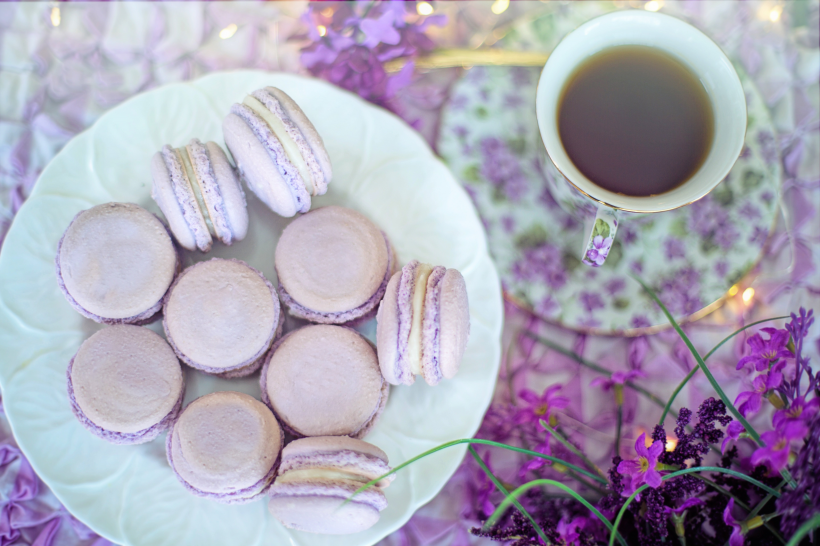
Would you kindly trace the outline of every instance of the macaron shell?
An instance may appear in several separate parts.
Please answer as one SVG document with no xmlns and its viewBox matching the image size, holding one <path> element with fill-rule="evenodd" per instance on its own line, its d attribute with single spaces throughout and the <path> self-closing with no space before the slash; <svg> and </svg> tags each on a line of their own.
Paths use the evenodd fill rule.
<svg viewBox="0 0 820 546">
<path fill-rule="evenodd" d="M 298 439 L 291 442 L 285 447 L 282 453 L 283 466 L 288 459 L 309 456 L 319 453 L 326 453 L 340 451 L 348 451 L 379 459 L 386 463 L 388 462 L 388 457 L 385 452 L 373 444 L 347 436 L 318 436 Z"/>
<path fill-rule="evenodd" d="M 247 234 L 249 222 L 249 217 L 245 195 L 236 172 L 221 147 L 212 141 L 205 144 L 211 161 L 211 166 L 223 200 L 224 210 L 233 240 L 240 241 L 244 239 Z"/>
<path fill-rule="evenodd" d="M 160 152 L 171 182 L 171 186 L 182 213 L 184 219 L 196 242 L 196 248 L 203 252 L 209 252 L 213 241 L 204 217 L 192 188 L 196 181 L 187 179 L 188 174 L 178 155 L 176 150 L 165 144 Z"/>
<path fill-rule="evenodd" d="M 205 211 L 197 201 L 199 211 L 203 216 L 203 222 L 206 216 L 210 221 L 214 236 L 226 245 L 230 245 L 233 239 L 225 209 L 224 202 L 218 181 L 212 167 L 212 163 L 208 148 L 197 139 L 192 139 L 189 143 L 180 153 L 187 153 L 196 179 L 191 181 L 192 184 L 197 184 L 199 189 L 202 201 L 205 206 Z"/>
<path fill-rule="evenodd" d="M 161 152 L 157 152 L 153 156 L 150 164 L 152 181 L 151 197 L 157 204 L 168 222 L 170 229 L 180 246 L 191 251 L 196 250 L 196 240 L 183 215 L 182 209 L 177 200 L 172 187 L 172 183 Z"/>
<path fill-rule="evenodd" d="M 344 498 L 329 497 L 316 495 L 311 496 L 295 495 L 274 496 L 269 500 L 268 507 L 270 513 L 280 521 L 286 527 L 305 532 L 337 535 L 358 533 L 372 527 L 379 520 L 379 510 L 369 505 L 354 501 L 342 505 Z"/>
<path fill-rule="evenodd" d="M 380 369 L 383 376 L 388 383 L 395 385 L 404 384 L 406 376 L 410 375 L 409 369 L 401 367 L 398 358 L 399 315 L 397 299 L 399 286 L 402 276 L 401 272 L 397 272 L 391 278 L 379 307 L 376 318 L 377 322 L 377 350 Z"/>
<path fill-rule="evenodd" d="M 283 217 L 291 217 L 301 210 L 302 204 L 297 205 L 290 186 L 283 178 L 276 165 L 266 149 L 246 123 L 236 115 L 231 112 L 223 121 L 223 133 L 226 145 L 234 159 L 238 169 L 248 186 L 255 195 L 273 211 Z"/>
<path fill-rule="evenodd" d="M 439 360 L 443 377 L 449 379 L 455 376 L 458 371 L 468 341 L 470 330 L 470 324 L 469 305 L 466 284 L 463 277 L 459 271 L 454 269 L 448 269 L 441 282 L 440 307 L 440 351 Z"/>
<path fill-rule="evenodd" d="M 435 266 L 429 276 L 426 288 L 422 322 L 421 349 L 422 358 L 421 365 L 422 376 L 429 385 L 434 386 L 438 384 L 443 377 L 440 362 L 440 343 L 441 339 L 440 324 L 440 308 L 441 286 L 447 270 L 441 266 Z"/>
</svg>

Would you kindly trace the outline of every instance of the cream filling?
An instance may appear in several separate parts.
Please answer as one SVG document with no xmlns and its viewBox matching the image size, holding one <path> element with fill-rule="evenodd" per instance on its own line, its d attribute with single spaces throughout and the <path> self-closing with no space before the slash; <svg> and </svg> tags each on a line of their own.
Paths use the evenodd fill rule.
<svg viewBox="0 0 820 546">
<path fill-rule="evenodd" d="M 287 156 L 296 168 L 309 194 L 316 195 L 309 169 L 296 143 L 290 136 L 281 120 L 258 100 L 249 94 L 242 102 L 254 111 L 265 121 L 282 144 Z"/>
<path fill-rule="evenodd" d="M 433 269 L 431 265 L 427 264 L 419 263 L 415 271 L 415 281 L 412 304 L 412 317 L 411 326 L 408 343 L 408 356 L 411 372 L 416 375 L 421 375 L 422 339 L 422 324 L 424 303 L 426 294 L 426 287 L 428 278 Z"/>
<path fill-rule="evenodd" d="M 340 479 L 358 482 L 364 484 L 370 481 L 367 477 L 358 474 L 337 470 L 325 468 L 307 468 L 309 469 L 294 470 L 286 472 L 277 479 L 281 483 L 296 482 L 306 480 L 336 480 Z"/>
<path fill-rule="evenodd" d="M 180 160 L 184 167 L 184 173 L 193 192 L 199 208 L 202 214 L 209 232 L 212 236 L 216 236 L 216 232 L 210 217 L 201 189 L 199 180 L 196 176 L 192 165 L 187 147 L 176 149 L 175 152 Z"/>
</svg>

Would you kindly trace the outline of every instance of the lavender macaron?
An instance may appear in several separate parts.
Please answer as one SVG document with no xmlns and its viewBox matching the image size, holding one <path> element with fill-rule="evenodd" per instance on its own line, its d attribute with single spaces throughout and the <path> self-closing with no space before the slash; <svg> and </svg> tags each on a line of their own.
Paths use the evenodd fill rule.
<svg viewBox="0 0 820 546">
<path fill-rule="evenodd" d="M 161 337 L 146 328 L 130 325 L 116 325 L 98 331 L 84 342 L 67 367 L 68 395 L 73 413 L 85 428 L 100 438 L 115 444 L 138 444 L 151 441 L 169 427 L 179 412 L 184 394 L 183 374 L 180 364 L 173 351 Z"/>
<path fill-rule="evenodd" d="M 396 475 L 390 475 L 354 497 L 353 493 L 363 485 L 389 472 L 388 459 L 384 452 L 372 444 L 343 436 L 305 438 L 291 442 L 283 451 L 278 476 L 269 491 L 269 512 L 286 527 L 306 532 L 328 534 L 352 534 L 368 529 L 378 521 L 380 512 L 387 507 L 387 500 L 383 492 Z"/>
<path fill-rule="evenodd" d="M 247 394 L 229 391 L 221 391 L 202 396 L 189 404 L 180 415 L 166 438 L 166 453 L 168 461 L 176 476 L 186 489 L 195 495 L 228 504 L 242 504 L 256 499 L 267 490 L 275 476 L 284 439 L 282 431 L 275 417 L 265 405 Z"/>
<path fill-rule="evenodd" d="M 247 233 L 249 221 L 245 197 L 236 174 L 223 150 L 214 142 L 203 143 L 193 138 L 187 146 L 175 149 L 167 145 L 152 157 L 151 170 L 153 182 L 151 194 L 168 221 L 172 232 L 180 245 L 189 250 L 209 251 L 214 237 L 227 245 L 243 239 Z"/>
<path fill-rule="evenodd" d="M 413 384 L 416 375 L 422 375 L 429 385 L 436 385 L 444 378 L 449 379 L 455 376 L 459 368 L 469 336 L 470 325 L 468 300 L 465 281 L 459 270 L 435 267 L 412 260 L 390 280 L 377 314 L 377 345 L 379 361 L 384 378 L 391 384 Z"/>
<path fill-rule="evenodd" d="M 281 216 L 292 217 L 298 212 L 306 212 L 310 209 L 312 196 L 323 195 L 332 176 L 330 160 L 321 137 L 299 106 L 282 90 L 272 87 L 264 87 L 246 96 L 242 103 L 234 104 L 223 122 L 223 132 L 226 145 L 233 156 L 239 170 L 249 187 L 268 207 Z"/>
<path fill-rule="evenodd" d="M 289 333 L 274 346 L 262 370 L 260 381 L 263 401 L 270 406 L 285 429 L 296 437 L 313 436 L 337 436 L 346 435 L 357 438 L 365 436 L 377 421 L 387 402 L 390 387 L 381 376 L 375 351 L 370 342 L 353 329 L 330 325 L 310 325 Z"/>
<path fill-rule="evenodd" d="M 178 254 L 168 230 L 158 218 L 138 205 L 130 203 L 105 203 L 77 213 L 59 241 L 55 260 L 58 285 L 71 306 L 85 317 L 104 324 L 146 324 L 157 319 L 161 310 L 163 298 L 179 270 Z"/>
<path fill-rule="evenodd" d="M 163 324 L 167 339 L 180 359 L 190 366 L 206 373 L 228 378 L 247 376 L 259 369 L 272 342 L 282 331 L 283 319 L 276 290 L 260 272 L 241 261 L 215 258 L 194 265 L 184 270 L 173 284 L 165 298 Z"/>
<path fill-rule="evenodd" d="M 275 262 L 282 301 L 292 315 L 312 322 L 328 324 L 344 324 L 363 321 L 373 316 L 396 266 L 394 251 L 386 235 L 368 219 L 357 211 L 337 206 L 330 206 L 317 209 L 296 219 L 286 227 L 276 247 Z"/>
</svg>

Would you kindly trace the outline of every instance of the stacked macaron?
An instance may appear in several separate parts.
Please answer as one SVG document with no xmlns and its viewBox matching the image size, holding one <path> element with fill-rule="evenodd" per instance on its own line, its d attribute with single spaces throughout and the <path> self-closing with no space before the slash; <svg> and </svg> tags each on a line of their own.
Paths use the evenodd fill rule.
<svg viewBox="0 0 820 546">
<path fill-rule="evenodd" d="M 230 112 L 223 122 L 223 133 L 226 145 L 235 159 L 238 168 L 249 187 L 271 210 L 284 217 L 292 217 L 298 212 L 306 212 L 310 209 L 312 196 L 323 195 L 332 176 L 330 160 L 320 135 L 301 109 L 285 92 L 273 87 L 265 87 L 246 96 L 242 103 L 233 105 Z"/>
<path fill-rule="evenodd" d="M 151 171 L 153 182 L 151 195 L 165 216 L 176 239 L 183 248 L 209 252 L 214 237 L 229 245 L 244 238 L 248 229 L 248 216 L 245 197 L 233 168 L 221 148 L 214 141 L 204 144 L 197 139 L 192 139 L 187 146 L 175 149 L 167 145 L 154 155 L 151 162 Z"/>
<path fill-rule="evenodd" d="M 347 534 L 359 532 L 369 528 L 379 520 L 379 512 L 388 506 L 383 491 L 395 477 L 391 474 L 355 496 L 352 495 L 362 486 L 390 472 L 387 455 L 380 448 L 368 443 L 343 436 L 306 438 L 293 441 L 284 448 L 278 476 L 269 493 L 269 511 L 286 527 L 307 532 L 329 534 Z"/>
</svg>

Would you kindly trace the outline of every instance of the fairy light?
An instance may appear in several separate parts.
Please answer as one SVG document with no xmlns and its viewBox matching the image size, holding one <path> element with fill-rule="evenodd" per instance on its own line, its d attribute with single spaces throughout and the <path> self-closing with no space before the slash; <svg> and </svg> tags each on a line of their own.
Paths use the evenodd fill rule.
<svg viewBox="0 0 820 546">
<path fill-rule="evenodd" d="M 329 7 L 324 9 L 319 12 L 325 17 L 331 17 L 333 14 L 334 13 L 333 8 Z"/>
<path fill-rule="evenodd" d="M 317 30 L 320 36 L 324 37 L 327 33 L 327 29 L 325 26 L 321 25 L 317 25 Z"/>
<path fill-rule="evenodd" d="M 669 452 L 673 452 L 678 444 L 678 440 L 676 438 L 672 438 L 668 437 L 666 443 L 665 447 L 665 451 Z"/>
<path fill-rule="evenodd" d="M 224 40 L 224 39 L 228 39 L 232 37 L 236 32 L 238 28 L 236 24 L 231 23 L 219 32 L 219 37 Z"/>
<path fill-rule="evenodd" d="M 50 14 L 50 19 L 53 26 L 56 27 L 60 25 L 61 21 L 61 13 L 59 7 L 55 6 L 56 7 L 52 7 Z"/>
<path fill-rule="evenodd" d="M 739 292 L 739 288 L 738 285 L 734 285 L 728 289 L 728 295 L 729 297 L 733 297 Z"/>
<path fill-rule="evenodd" d="M 417 2 L 416 9 L 419 14 L 424 16 L 431 15 L 434 11 L 433 6 L 429 3 L 425 1 Z"/>
<path fill-rule="evenodd" d="M 742 294 L 742 299 L 744 303 L 749 304 L 753 298 L 755 293 L 755 290 L 751 287 L 747 287 Z"/>
<path fill-rule="evenodd" d="M 644 5 L 644 9 L 648 11 L 655 12 L 659 11 L 663 5 L 663 2 L 659 0 L 651 0 Z"/>
<path fill-rule="evenodd" d="M 491 6 L 491 10 L 494 14 L 498 15 L 502 13 L 508 9 L 510 2 L 509 0 L 495 0 Z"/>
<path fill-rule="evenodd" d="M 773 22 L 777 22 L 779 19 L 782 13 L 782 8 L 783 7 L 778 5 L 771 9 L 771 10 L 768 15 L 769 20 Z"/>
</svg>

